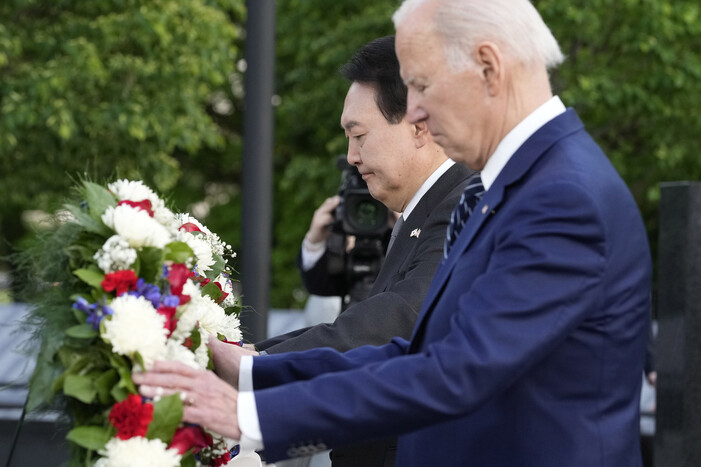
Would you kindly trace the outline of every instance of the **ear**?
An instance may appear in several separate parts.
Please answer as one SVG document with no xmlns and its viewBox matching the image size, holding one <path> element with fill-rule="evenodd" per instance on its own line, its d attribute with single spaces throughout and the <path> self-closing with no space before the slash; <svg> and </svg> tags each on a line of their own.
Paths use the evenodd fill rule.
<svg viewBox="0 0 701 467">
<path fill-rule="evenodd" d="M 430 139 L 429 132 L 425 121 L 421 121 L 416 123 L 412 124 L 413 130 L 414 143 L 416 148 L 418 149 L 422 147 L 428 143 Z"/>
<path fill-rule="evenodd" d="M 504 58 L 498 46 L 492 42 L 487 41 L 479 44 L 475 50 L 475 61 L 480 71 L 481 77 L 490 96 L 494 96 L 498 94 L 503 86 L 505 73 L 504 66 Z"/>
</svg>

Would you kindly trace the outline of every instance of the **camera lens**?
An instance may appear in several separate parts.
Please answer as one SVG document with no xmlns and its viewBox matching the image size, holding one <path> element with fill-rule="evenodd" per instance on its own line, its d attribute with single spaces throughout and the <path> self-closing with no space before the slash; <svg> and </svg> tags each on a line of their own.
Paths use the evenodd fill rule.
<svg viewBox="0 0 701 467">
<path fill-rule="evenodd" d="M 387 220 L 387 208 L 368 194 L 349 196 L 346 202 L 346 208 L 345 219 L 351 228 L 351 230 L 360 234 L 382 232 L 386 226 Z"/>
</svg>

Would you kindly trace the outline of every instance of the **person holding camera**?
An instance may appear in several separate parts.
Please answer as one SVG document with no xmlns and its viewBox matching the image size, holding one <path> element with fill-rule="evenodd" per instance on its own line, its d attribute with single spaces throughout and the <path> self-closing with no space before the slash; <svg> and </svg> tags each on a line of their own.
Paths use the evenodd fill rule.
<svg viewBox="0 0 701 467">
<path fill-rule="evenodd" d="M 406 87 L 401 79 L 394 47 L 394 35 L 372 41 L 360 48 L 340 72 L 351 83 L 344 105 L 341 122 L 349 141 L 347 161 L 357 169 L 372 197 L 383 203 L 389 210 L 402 213 L 391 233 L 395 238 L 383 262 L 367 298 L 350 306 L 332 323 L 325 323 L 292 332 L 257 343 L 254 347 L 263 354 L 305 350 L 320 347 L 330 347 L 343 351 L 364 345 L 379 345 L 387 343 L 397 335 L 409 339 L 425 295 L 443 255 L 443 245 L 451 214 L 473 172 L 449 159 L 435 142 L 424 124 L 410 124 L 406 118 Z M 298 258 L 303 280 L 309 291 L 321 295 L 342 295 L 347 288 L 345 274 L 328 274 L 329 251 L 327 245 L 341 197 L 333 196 L 324 201 L 315 212 Z M 375 466 L 394 465 L 395 441 L 378 441 L 336 450 L 332 453 L 333 466 Z"/>
</svg>

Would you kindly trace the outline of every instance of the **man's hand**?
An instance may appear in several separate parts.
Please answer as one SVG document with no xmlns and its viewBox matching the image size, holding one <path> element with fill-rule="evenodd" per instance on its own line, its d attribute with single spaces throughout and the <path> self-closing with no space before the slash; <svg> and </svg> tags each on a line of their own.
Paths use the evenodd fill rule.
<svg viewBox="0 0 701 467">
<path fill-rule="evenodd" d="M 214 365 L 214 369 L 217 375 L 237 389 L 238 389 L 238 382 L 241 357 L 245 355 L 259 356 L 257 351 L 248 349 L 220 341 L 213 335 L 209 337 L 208 346 L 211 350 Z"/>
<path fill-rule="evenodd" d="M 334 197 L 327 198 L 314 213 L 310 227 L 305 236 L 308 242 L 315 243 L 319 243 L 326 240 L 330 234 L 330 226 L 334 220 L 334 211 L 340 202 L 340 196 L 332 196 Z"/>
<path fill-rule="evenodd" d="M 143 397 L 154 398 L 179 393 L 183 403 L 183 418 L 185 422 L 197 424 L 228 438 L 239 440 L 242 434 L 238 425 L 237 408 L 238 391 L 210 371 L 195 369 L 178 362 L 156 362 L 150 370 L 144 373 L 136 373 L 132 374 L 133 381 L 140 386 L 139 391 Z"/>
</svg>

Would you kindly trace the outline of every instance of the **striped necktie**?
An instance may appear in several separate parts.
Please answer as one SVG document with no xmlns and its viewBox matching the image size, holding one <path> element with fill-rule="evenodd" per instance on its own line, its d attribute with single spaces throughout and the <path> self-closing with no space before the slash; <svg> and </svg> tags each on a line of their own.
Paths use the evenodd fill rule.
<svg viewBox="0 0 701 467">
<path fill-rule="evenodd" d="M 478 175 L 469 181 L 460 199 L 460 201 L 453 211 L 451 215 L 450 223 L 447 229 L 446 238 L 444 245 L 444 258 L 447 258 L 450 249 L 457 238 L 463 226 L 480 200 L 483 196 L 485 191 L 480 176 Z"/>
</svg>

